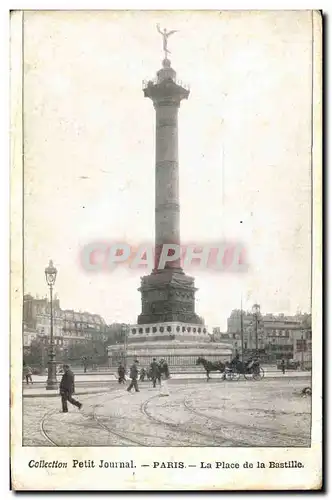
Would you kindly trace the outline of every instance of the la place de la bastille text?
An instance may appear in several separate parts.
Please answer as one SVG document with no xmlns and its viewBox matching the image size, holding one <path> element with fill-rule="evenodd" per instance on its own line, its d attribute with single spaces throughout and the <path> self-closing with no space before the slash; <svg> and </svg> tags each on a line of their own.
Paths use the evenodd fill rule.
<svg viewBox="0 0 332 500">
<path fill-rule="evenodd" d="M 72 459 L 71 467 L 75 469 L 100 468 L 110 469 L 127 468 L 131 469 L 136 468 L 136 466 L 133 460 L 118 462 L 107 461 L 101 458 L 97 464 L 93 459 L 82 460 Z M 210 469 L 214 468 L 219 469 L 230 469 L 251 468 L 255 466 L 247 462 L 241 466 L 239 462 L 232 463 L 221 461 L 217 461 L 215 462 L 201 462 L 195 466 L 201 469 Z M 300 461 L 294 460 L 287 461 L 281 462 L 270 461 L 265 463 L 257 462 L 256 468 L 303 468 L 304 466 Z M 30 468 L 67 468 L 69 463 L 56 460 L 52 461 L 38 460 L 30 460 L 28 464 Z M 172 468 L 177 468 L 182 469 L 188 466 L 183 462 L 156 462 L 156 461 L 147 466 L 154 469 L 161 468 L 167 469 Z"/>
</svg>

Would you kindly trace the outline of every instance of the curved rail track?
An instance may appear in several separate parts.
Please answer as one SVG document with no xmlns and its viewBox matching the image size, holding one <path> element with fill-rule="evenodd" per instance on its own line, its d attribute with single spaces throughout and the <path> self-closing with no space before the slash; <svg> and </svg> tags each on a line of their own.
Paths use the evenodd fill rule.
<svg viewBox="0 0 332 500">
<path fill-rule="evenodd" d="M 52 446 L 59 446 L 49 435 L 45 429 L 45 422 L 47 417 L 52 415 L 56 413 L 58 411 L 53 409 L 44 414 L 44 415 L 40 421 L 40 431 L 42 435 L 48 442 L 52 444 Z"/>
<path fill-rule="evenodd" d="M 269 438 L 269 433 L 274 440 L 279 437 L 287 440 L 288 446 L 303 446 L 298 444 L 299 440 L 307 441 L 308 436 L 302 434 L 298 435 L 294 439 L 294 435 L 282 431 L 274 430 L 268 427 L 255 426 L 235 422 L 221 416 L 208 415 L 202 411 L 193 407 L 190 398 L 197 392 L 192 392 L 189 394 L 184 394 L 182 399 L 177 402 L 190 414 L 205 420 L 205 428 L 208 422 L 218 424 L 215 428 L 208 427 L 206 432 L 191 427 L 191 422 L 175 422 L 152 414 L 148 407 L 151 401 L 160 397 L 159 394 L 155 394 L 140 403 L 138 411 L 152 423 L 168 428 L 175 431 L 175 440 L 177 433 L 188 434 L 189 446 L 242 446 L 244 447 L 253 446 L 252 442 L 257 442 L 256 446 L 266 446 L 266 444 L 259 444 L 260 439 L 256 440 L 260 433 L 263 433 L 263 437 Z M 81 414 L 84 417 L 92 418 L 96 425 L 108 433 L 118 441 L 112 446 L 164 446 L 161 444 L 152 444 L 130 437 L 123 432 L 108 427 L 96 414 L 97 403 L 92 406 L 92 412 L 88 415 Z M 44 414 L 40 421 L 40 431 L 43 437 L 53 446 L 61 446 L 46 428 L 46 422 L 53 415 L 59 412 L 53 409 Z M 237 439 L 231 435 L 243 430 L 250 439 Z M 92 395 L 86 398 L 83 404 L 88 400 L 105 395 L 109 395 L 109 392 Z M 195 436 L 198 441 L 202 442 L 202 436 L 209 444 L 194 444 Z M 126 392 L 113 396 L 112 400 L 118 399 L 126 395 Z M 186 438 L 179 435 L 179 446 L 186 446 L 184 443 L 180 444 Z M 171 392 L 173 395 L 183 391 L 183 388 Z M 111 414 L 108 417 L 110 421 L 116 416 Z M 150 436 L 147 434 L 142 434 L 146 439 Z M 164 439 L 160 436 L 161 442 Z M 298 441 L 293 445 L 293 441 Z"/>
<path fill-rule="evenodd" d="M 146 444 L 142 442 L 132 438 L 130 438 L 119 432 L 109 428 L 103 423 L 100 420 L 96 415 L 95 412 L 95 408 L 97 407 L 94 407 L 93 412 L 93 418 L 98 425 L 105 430 L 111 434 L 121 439 L 129 442 L 137 446 L 147 446 Z"/>
<path fill-rule="evenodd" d="M 119 438 L 137 446 L 147 446 L 144 444 L 137 440 L 128 437 L 108 427 L 97 417 L 95 412 L 97 405 L 93 405 L 92 417 L 99 427 L 111 434 Z M 49 433 L 45 428 L 45 424 L 48 418 L 53 415 L 59 413 L 59 410 L 52 409 L 44 414 L 44 415 L 40 421 L 40 431 L 43 437 L 53 446 L 64 446 L 58 443 L 53 439 L 51 437 Z M 106 393 L 101 393 L 95 394 L 85 399 L 85 401 L 94 398 L 98 396 L 99 397 L 104 394 L 109 394 L 105 392 Z M 117 399 L 123 396 L 125 394 L 121 394 L 114 397 L 113 400 Z"/>
<path fill-rule="evenodd" d="M 216 436 L 212 433 L 216 430 L 220 431 L 220 428 L 216 429 L 210 429 L 211 432 L 209 434 L 198 430 L 188 428 L 186 424 L 173 422 L 156 417 L 149 412 L 148 412 L 147 408 L 151 400 L 157 397 L 159 397 L 156 395 L 144 401 L 141 405 L 141 412 L 151 421 L 160 425 L 162 425 L 178 431 L 200 436 L 211 439 L 212 438 L 215 446 L 225 446 L 225 442 L 230 446 L 250 446 L 250 443 L 246 442 L 247 441 L 235 440 L 225 435 L 220 435 Z M 205 418 L 209 420 L 208 416 L 200 415 Z M 182 401 L 185 402 L 185 396 Z M 187 407 L 184 405 L 185 409 Z"/>
<path fill-rule="evenodd" d="M 265 433 L 270 433 L 274 436 L 280 436 L 288 439 L 294 442 L 294 434 L 291 434 L 280 431 L 274 430 L 268 427 L 262 426 L 257 427 L 250 425 L 240 423 L 236 423 L 228 419 L 222 417 L 210 415 L 206 415 L 205 413 L 195 409 L 188 403 L 189 396 L 185 397 L 183 403 L 186 409 L 194 414 L 198 416 L 204 417 L 208 419 L 213 421 L 218 422 L 223 425 L 232 426 L 235 430 L 238 429 L 245 430 L 246 432 L 250 431 L 256 433 L 262 431 Z M 306 440 L 308 436 L 302 435 L 297 435 L 296 438 Z"/>
</svg>

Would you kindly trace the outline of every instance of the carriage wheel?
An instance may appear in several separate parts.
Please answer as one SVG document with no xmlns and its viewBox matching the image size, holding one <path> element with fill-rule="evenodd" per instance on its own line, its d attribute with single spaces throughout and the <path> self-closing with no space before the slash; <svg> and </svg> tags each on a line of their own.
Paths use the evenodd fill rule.
<svg viewBox="0 0 332 500">
<path fill-rule="evenodd" d="M 260 367 L 259 371 L 254 373 L 253 374 L 253 379 L 256 380 L 262 380 L 260 379 L 264 378 L 265 373 L 264 372 L 263 368 Z"/>
<path fill-rule="evenodd" d="M 238 381 L 240 377 L 240 373 L 238 372 L 231 372 L 230 377 L 231 375 L 230 379 L 233 381 Z"/>
<path fill-rule="evenodd" d="M 244 378 L 247 380 L 252 380 L 253 376 L 253 374 L 251 373 L 246 372 L 248 373 L 244 373 Z"/>
</svg>

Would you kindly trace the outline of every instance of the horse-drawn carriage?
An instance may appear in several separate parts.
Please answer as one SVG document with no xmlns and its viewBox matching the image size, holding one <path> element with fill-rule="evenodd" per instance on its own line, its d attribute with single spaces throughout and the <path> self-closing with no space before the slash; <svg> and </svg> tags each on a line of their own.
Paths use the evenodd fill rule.
<svg viewBox="0 0 332 500">
<path fill-rule="evenodd" d="M 260 364 L 258 360 L 254 360 L 249 362 L 242 363 L 239 359 L 230 363 L 223 363 L 220 361 L 212 362 L 205 359 L 206 358 L 199 357 L 196 362 L 196 365 L 202 365 L 205 369 L 207 377 L 207 382 L 210 379 L 209 372 L 220 371 L 222 380 L 238 380 L 243 373 L 245 379 L 250 380 L 250 379 L 259 380 L 264 377 L 264 371 Z"/>
<path fill-rule="evenodd" d="M 237 363 L 231 364 L 226 365 L 224 376 L 224 380 L 239 380 L 240 376 L 243 375 L 245 379 L 250 380 L 250 379 L 259 380 L 264 377 L 264 370 L 260 365 L 259 361 L 254 361 L 251 363 L 246 363 L 239 361 Z"/>
</svg>

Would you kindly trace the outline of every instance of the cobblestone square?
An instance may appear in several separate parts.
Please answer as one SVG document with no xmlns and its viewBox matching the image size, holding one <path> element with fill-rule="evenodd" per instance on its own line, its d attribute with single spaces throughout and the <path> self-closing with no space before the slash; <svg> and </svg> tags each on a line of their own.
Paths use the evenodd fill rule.
<svg viewBox="0 0 332 500">
<path fill-rule="evenodd" d="M 125 386 L 120 387 L 116 384 L 105 387 L 105 391 L 97 394 L 86 394 L 77 397 L 84 404 L 81 412 L 70 405 L 68 414 L 61 413 L 60 397 L 23 398 L 23 446 L 159 446 L 280 447 L 310 447 L 311 405 L 311 397 L 301 397 L 301 390 L 310 384 L 310 377 L 300 378 L 284 377 L 286 378 L 266 379 L 256 382 L 242 380 L 235 382 L 214 380 L 207 383 L 203 380 L 173 381 L 169 384 L 170 396 L 161 397 L 158 387 L 154 389 L 149 382 L 140 383 L 140 393 L 128 393 Z"/>
</svg>

